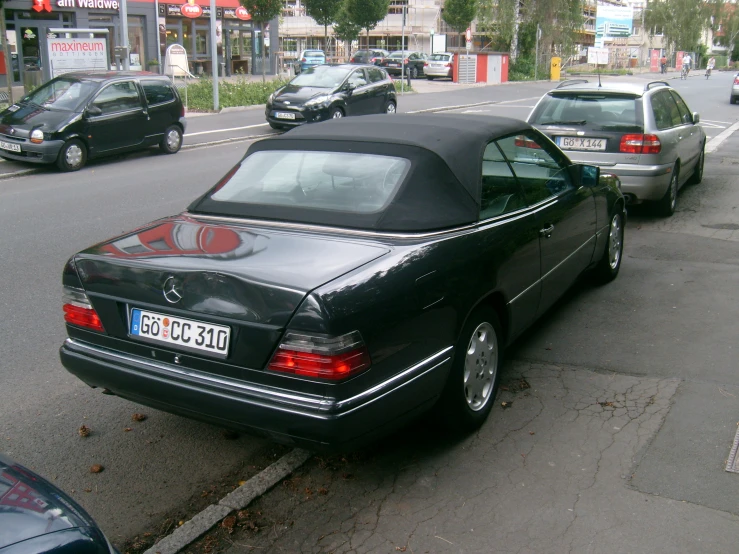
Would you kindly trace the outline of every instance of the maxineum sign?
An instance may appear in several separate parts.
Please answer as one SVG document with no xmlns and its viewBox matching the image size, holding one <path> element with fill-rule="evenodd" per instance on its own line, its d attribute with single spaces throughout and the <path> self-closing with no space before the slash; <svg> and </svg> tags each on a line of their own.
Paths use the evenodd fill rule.
<svg viewBox="0 0 739 554">
<path fill-rule="evenodd" d="M 52 78 L 71 71 L 88 70 L 96 70 L 107 69 L 108 64 L 107 41 L 103 38 L 47 38 L 51 74 Z"/>
</svg>

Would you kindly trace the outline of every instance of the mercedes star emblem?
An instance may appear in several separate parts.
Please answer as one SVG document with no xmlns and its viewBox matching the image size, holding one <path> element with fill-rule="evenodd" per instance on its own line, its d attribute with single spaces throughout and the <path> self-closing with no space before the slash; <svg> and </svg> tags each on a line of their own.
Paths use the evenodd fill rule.
<svg viewBox="0 0 739 554">
<path fill-rule="evenodd" d="M 165 282 L 163 286 L 163 294 L 166 300 L 171 303 L 176 303 L 183 297 L 177 289 L 177 284 L 174 276 L 169 276 Z"/>
</svg>

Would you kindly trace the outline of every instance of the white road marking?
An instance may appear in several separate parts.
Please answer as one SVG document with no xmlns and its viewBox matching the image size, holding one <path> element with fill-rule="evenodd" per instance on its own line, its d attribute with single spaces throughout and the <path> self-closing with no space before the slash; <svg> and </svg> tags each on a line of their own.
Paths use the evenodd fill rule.
<svg viewBox="0 0 739 554">
<path fill-rule="evenodd" d="M 723 142 L 739 129 L 739 122 L 736 122 L 727 129 L 722 132 L 717 136 L 706 143 L 705 152 L 710 153 L 714 152 L 720 145 Z"/>
<path fill-rule="evenodd" d="M 267 126 L 267 123 L 260 124 L 250 125 L 247 126 L 232 128 L 204 131 L 192 133 L 188 133 L 183 136 L 189 137 L 208 134 L 228 132 L 241 130 L 260 127 Z"/>
<path fill-rule="evenodd" d="M 721 124 L 730 125 L 735 122 L 719 121 L 711 120 L 701 119 L 701 122 L 703 122 L 717 123 Z"/>
<path fill-rule="evenodd" d="M 703 120 L 698 124 L 704 127 L 712 128 L 725 129 L 726 127 L 727 126 L 710 123 L 709 123 L 704 120 Z"/>
</svg>

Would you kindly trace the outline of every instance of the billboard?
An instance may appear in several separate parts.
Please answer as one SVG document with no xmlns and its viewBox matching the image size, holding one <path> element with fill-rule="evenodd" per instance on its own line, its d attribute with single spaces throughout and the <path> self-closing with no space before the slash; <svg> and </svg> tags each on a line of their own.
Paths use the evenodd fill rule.
<svg viewBox="0 0 739 554">
<path fill-rule="evenodd" d="M 108 68 L 107 40 L 103 38 L 47 38 L 48 47 L 52 78 L 64 73 L 79 70 L 104 70 Z"/>
<path fill-rule="evenodd" d="M 598 2 L 597 6 L 595 28 L 596 32 L 595 41 L 595 47 L 603 47 L 606 43 L 611 43 L 616 39 L 630 37 L 632 33 L 633 13 L 633 7 L 629 6 L 615 6 Z"/>
</svg>

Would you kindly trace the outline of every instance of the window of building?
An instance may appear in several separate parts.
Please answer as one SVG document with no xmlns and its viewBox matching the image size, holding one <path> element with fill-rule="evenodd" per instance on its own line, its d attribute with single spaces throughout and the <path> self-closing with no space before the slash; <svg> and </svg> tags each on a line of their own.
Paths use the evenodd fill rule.
<svg viewBox="0 0 739 554">
<path fill-rule="evenodd" d="M 144 38 L 145 32 L 145 23 L 144 16 L 132 16 L 128 15 L 128 38 L 131 49 L 129 54 L 130 58 L 130 65 L 132 70 L 141 70 L 145 68 L 145 42 Z"/>
</svg>

